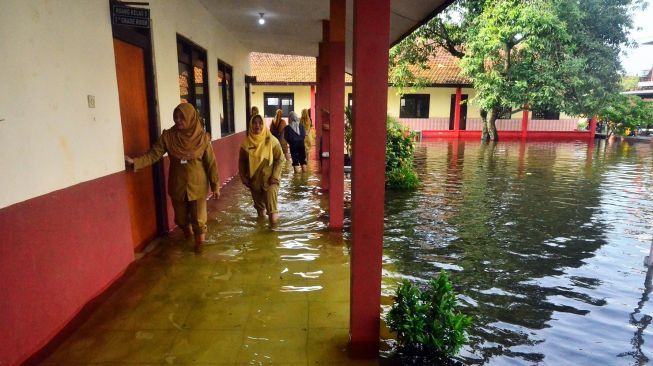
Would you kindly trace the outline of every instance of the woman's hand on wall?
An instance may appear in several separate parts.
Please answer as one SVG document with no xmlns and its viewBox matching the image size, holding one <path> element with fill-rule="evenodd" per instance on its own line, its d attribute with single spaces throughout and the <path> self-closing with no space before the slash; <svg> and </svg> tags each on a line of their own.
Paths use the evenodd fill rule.
<svg viewBox="0 0 653 366">
<path fill-rule="evenodd" d="M 129 170 L 133 170 L 134 164 L 134 160 L 130 157 L 126 155 L 124 155 L 124 159 L 126 164 L 126 168 Z"/>
</svg>

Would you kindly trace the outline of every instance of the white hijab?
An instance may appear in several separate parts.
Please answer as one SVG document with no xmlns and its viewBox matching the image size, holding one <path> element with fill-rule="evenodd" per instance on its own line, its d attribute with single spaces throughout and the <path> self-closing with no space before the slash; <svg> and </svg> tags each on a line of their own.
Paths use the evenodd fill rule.
<svg viewBox="0 0 653 366">
<path fill-rule="evenodd" d="M 292 129 L 297 135 L 300 135 L 300 128 L 299 117 L 295 111 L 290 111 L 289 116 L 290 123 L 289 125 Z"/>
</svg>

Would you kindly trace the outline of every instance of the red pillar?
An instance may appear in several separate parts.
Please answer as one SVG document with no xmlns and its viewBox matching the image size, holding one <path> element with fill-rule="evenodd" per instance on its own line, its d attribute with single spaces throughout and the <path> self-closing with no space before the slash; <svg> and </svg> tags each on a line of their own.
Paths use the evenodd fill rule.
<svg viewBox="0 0 653 366">
<path fill-rule="evenodd" d="M 388 56 L 390 13 L 390 0 L 367 1 L 363 0 L 354 0 L 353 76 L 353 97 L 356 103 L 353 109 L 352 194 L 352 228 L 350 307 L 350 345 L 354 355 L 376 357 L 378 353 L 380 318 L 380 295 L 383 246 L 386 120 L 388 92 Z"/>
<path fill-rule="evenodd" d="M 329 43 L 329 95 L 330 101 L 329 106 L 330 118 L 329 141 L 330 150 L 329 163 L 329 229 L 342 229 L 344 218 L 344 93 L 345 85 L 344 81 L 345 69 L 345 52 L 346 0 L 331 0 L 330 4 Z"/>
<path fill-rule="evenodd" d="M 330 97 L 329 62 L 329 21 L 324 20 L 323 23 L 323 41 L 319 45 L 319 59 L 320 61 L 318 73 L 318 92 L 317 96 L 318 100 L 317 106 L 316 117 L 319 122 L 317 129 L 318 137 L 318 149 L 325 153 L 330 153 L 329 144 L 329 113 L 328 113 Z M 328 160 L 320 156 L 321 182 L 322 189 L 329 190 L 329 169 Z"/>
<path fill-rule="evenodd" d="M 590 121 L 590 142 L 593 142 L 595 138 L 597 123 L 597 117 L 595 116 L 593 116 Z"/>
<path fill-rule="evenodd" d="M 461 112 L 461 108 L 462 88 L 457 86 L 456 91 L 455 97 L 454 118 L 454 130 L 457 138 L 460 136 L 460 126 Z"/>
<path fill-rule="evenodd" d="M 524 141 L 527 137 L 528 129 L 529 115 L 529 111 L 527 107 L 525 107 L 523 111 L 522 120 L 521 133 L 521 137 Z"/>
</svg>

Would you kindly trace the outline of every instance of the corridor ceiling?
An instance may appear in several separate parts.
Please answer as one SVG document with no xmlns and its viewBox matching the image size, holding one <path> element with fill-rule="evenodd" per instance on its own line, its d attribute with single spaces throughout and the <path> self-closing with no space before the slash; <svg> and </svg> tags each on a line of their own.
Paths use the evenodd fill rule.
<svg viewBox="0 0 653 366">
<path fill-rule="evenodd" d="M 310 56 L 318 56 L 318 45 L 322 38 L 322 19 L 329 19 L 329 0 L 199 0 L 207 9 L 224 27 L 241 41 L 250 51 L 257 52 Z M 420 24 L 446 8 L 454 0 L 391 0 L 390 45 L 400 39 Z M 346 70 L 351 73 L 351 63 L 353 32 L 353 0 L 347 0 Z M 258 25 L 259 13 L 264 13 L 265 25 Z"/>
</svg>

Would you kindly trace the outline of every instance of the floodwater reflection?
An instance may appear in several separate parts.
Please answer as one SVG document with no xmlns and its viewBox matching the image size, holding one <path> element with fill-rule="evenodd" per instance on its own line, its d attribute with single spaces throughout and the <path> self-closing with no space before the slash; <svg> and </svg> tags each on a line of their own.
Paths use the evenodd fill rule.
<svg viewBox="0 0 653 366">
<path fill-rule="evenodd" d="M 425 282 L 443 269 L 450 271 L 466 313 L 474 317 L 474 325 L 470 332 L 470 344 L 462 351 L 461 360 L 467 364 L 643 364 L 652 354 L 641 346 L 653 343 L 653 333 L 647 328 L 651 321 L 650 278 L 642 264 L 651 242 L 653 210 L 653 159 L 650 144 L 604 143 L 599 144 L 542 142 L 485 144 L 463 141 L 436 141 L 422 144 L 417 150 L 417 167 L 423 186 L 413 194 L 387 192 L 384 261 L 383 310 L 388 311 L 397 282 L 404 278 Z"/>
<path fill-rule="evenodd" d="M 643 257 L 648 254 L 653 228 L 653 159 L 651 145 L 563 143 L 532 142 L 489 145 L 463 141 L 421 143 L 417 151 L 417 167 L 423 186 L 412 193 L 386 192 L 382 296 L 383 312 L 388 310 L 398 282 L 404 279 L 423 283 L 443 269 L 450 271 L 465 312 L 474 317 L 469 344 L 463 349 L 460 360 L 469 365 L 520 364 L 581 365 L 646 364 L 651 356 L 652 333 L 651 272 L 642 267 Z M 327 198 L 318 192 L 319 178 L 314 174 L 296 175 L 285 173 L 280 192 L 281 224 L 270 230 L 265 220 L 257 220 L 248 191 L 237 181 L 225 185 L 221 200 L 209 202 L 209 240 L 200 256 L 193 253 L 192 244 L 176 232 L 160 241 L 154 250 L 139 260 L 84 324 L 46 359 L 43 365 L 102 364 L 271 364 L 296 365 L 317 364 L 358 365 L 379 364 L 378 360 L 366 361 L 349 360 L 346 350 L 349 331 L 349 219 L 344 234 L 327 230 Z M 383 345 L 381 364 L 396 363 L 388 354 L 393 345 L 388 329 L 382 329 Z"/>
<path fill-rule="evenodd" d="M 350 360 L 346 352 L 349 330 L 349 251 L 342 234 L 328 232 L 326 227 L 325 198 L 318 190 L 319 178 L 314 174 L 293 175 L 287 168 L 281 184 L 279 206 L 282 214 L 280 224 L 272 229 L 267 226 L 267 220 L 257 220 L 249 192 L 237 181 L 225 185 L 221 200 L 209 202 L 208 242 L 199 256 L 192 251 L 192 244 L 176 231 L 166 238 L 160 240 L 157 247 L 137 262 L 117 287 L 81 327 L 58 348 L 43 364 L 70 365 L 78 364 L 237 365 L 254 364 L 303 365 L 312 364 L 373 365 L 379 362 Z"/>
</svg>

